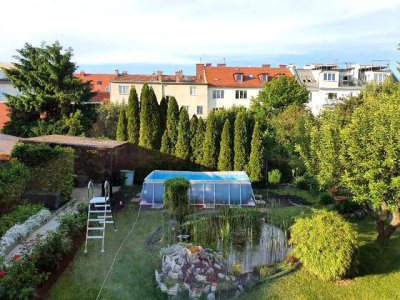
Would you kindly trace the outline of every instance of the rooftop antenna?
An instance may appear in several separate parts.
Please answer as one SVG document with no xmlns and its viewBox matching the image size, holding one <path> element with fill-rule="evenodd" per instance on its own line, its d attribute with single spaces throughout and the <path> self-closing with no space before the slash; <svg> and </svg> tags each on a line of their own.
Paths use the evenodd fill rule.
<svg viewBox="0 0 400 300">
<path fill-rule="evenodd" d="M 202 63 L 202 57 L 200 57 L 200 63 Z"/>
<path fill-rule="evenodd" d="M 225 65 L 226 62 L 225 58 L 223 58 L 223 62 Z"/>
</svg>

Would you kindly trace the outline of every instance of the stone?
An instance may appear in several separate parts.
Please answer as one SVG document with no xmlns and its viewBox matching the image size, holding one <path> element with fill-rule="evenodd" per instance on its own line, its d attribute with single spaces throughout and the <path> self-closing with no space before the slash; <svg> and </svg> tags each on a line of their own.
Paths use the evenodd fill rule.
<svg viewBox="0 0 400 300">
<path fill-rule="evenodd" d="M 195 277 L 198 282 L 205 282 L 206 280 L 206 276 L 198 274 L 196 274 Z"/>
<path fill-rule="evenodd" d="M 201 290 L 195 289 L 191 290 L 189 292 L 189 297 L 194 299 L 198 299 L 200 298 L 202 294 Z"/>
<path fill-rule="evenodd" d="M 215 300 L 216 298 L 215 299 L 215 294 L 213 293 L 209 293 L 207 296 L 207 300 Z"/>
<path fill-rule="evenodd" d="M 160 290 L 164 293 L 167 292 L 168 289 L 167 288 L 165 284 L 164 283 L 160 283 L 159 286 Z"/>
<path fill-rule="evenodd" d="M 185 289 L 186 290 L 190 290 L 191 286 L 190 288 L 190 285 L 185 282 L 184 281 L 183 285 Z"/>
<path fill-rule="evenodd" d="M 225 277 L 226 276 L 222 273 L 218 273 L 217 275 L 219 279 L 224 279 Z"/>
<path fill-rule="evenodd" d="M 214 268 L 219 269 L 219 270 L 223 268 L 217 263 L 215 263 L 214 266 Z"/>
<path fill-rule="evenodd" d="M 167 294 L 171 296 L 176 296 L 179 291 L 179 284 L 175 284 L 174 286 L 167 290 Z"/>
<path fill-rule="evenodd" d="M 171 271 L 168 273 L 168 275 L 170 278 L 175 280 L 179 278 L 179 274 Z"/>
<path fill-rule="evenodd" d="M 212 282 L 211 287 L 211 292 L 214 293 L 215 293 L 215 292 L 217 288 L 217 283 L 216 282 Z"/>
<path fill-rule="evenodd" d="M 214 274 L 214 269 L 210 267 L 210 268 L 207 269 L 206 274 L 210 274 L 208 275 Z"/>
<path fill-rule="evenodd" d="M 155 278 L 157 283 L 160 284 L 161 280 L 161 274 L 157 272 L 159 271 L 155 270 Z"/>
<path fill-rule="evenodd" d="M 210 285 L 206 285 L 203 289 L 203 293 L 208 294 L 210 291 L 211 286 Z"/>
</svg>

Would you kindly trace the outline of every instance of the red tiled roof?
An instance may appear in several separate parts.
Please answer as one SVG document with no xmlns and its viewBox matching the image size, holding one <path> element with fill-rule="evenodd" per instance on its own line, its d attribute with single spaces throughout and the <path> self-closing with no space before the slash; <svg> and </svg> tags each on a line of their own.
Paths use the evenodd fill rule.
<svg viewBox="0 0 400 300">
<path fill-rule="evenodd" d="M 113 80 L 111 81 L 120 82 L 159 82 L 158 77 L 159 76 L 161 76 L 162 82 L 176 82 L 177 76 L 175 75 L 161 75 L 153 74 L 149 75 L 141 74 L 128 74 L 126 75 L 120 75 Z M 195 82 L 196 80 L 196 76 L 189 76 L 183 75 L 179 82 Z"/>
<path fill-rule="evenodd" d="M 108 92 L 97 92 L 97 93 L 91 100 L 91 102 L 96 102 L 101 103 L 99 102 L 109 103 L 110 101 L 110 93 Z"/>
<path fill-rule="evenodd" d="M 78 73 L 74 74 L 75 77 L 80 78 L 83 82 L 92 81 L 92 91 L 95 92 L 99 91 L 102 92 L 106 92 L 106 89 L 109 85 L 110 81 L 114 79 L 116 75 L 112 74 L 87 74 L 83 72 Z"/>
<path fill-rule="evenodd" d="M 214 67 L 204 66 L 206 80 L 208 84 L 212 86 L 229 87 L 263 87 L 264 83 L 263 83 L 261 75 L 266 73 L 268 76 L 268 80 L 282 76 L 287 76 L 291 77 L 292 75 L 288 68 L 277 68 L 255 67 L 223 67 L 225 66 Z M 235 74 L 239 74 L 239 73 L 243 74 L 243 81 L 239 82 L 235 80 Z"/>
<path fill-rule="evenodd" d="M 9 109 L 6 103 L 0 103 L 0 128 L 1 130 L 4 126 L 7 121 L 8 123 L 9 118 L 8 113 L 9 115 Z"/>
</svg>

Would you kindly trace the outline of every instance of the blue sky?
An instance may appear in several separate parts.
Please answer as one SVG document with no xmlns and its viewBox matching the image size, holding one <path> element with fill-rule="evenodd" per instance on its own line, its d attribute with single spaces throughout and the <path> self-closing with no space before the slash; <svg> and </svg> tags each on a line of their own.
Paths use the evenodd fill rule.
<svg viewBox="0 0 400 300">
<path fill-rule="evenodd" d="M 192 0 L 145 0 L 84 1 L 21 0 L 2 3 L 2 18 L 0 52 L 0 62 L 11 62 L 16 49 L 21 48 L 26 41 L 37 46 L 41 41 L 52 42 L 58 39 L 63 45 L 74 48 L 74 60 L 85 72 L 112 72 L 116 69 L 126 70 L 130 73 L 150 73 L 159 69 L 169 74 L 181 69 L 187 74 L 193 74 L 197 62 L 221 63 L 224 59 L 228 65 L 255 66 L 267 63 L 274 65 L 291 63 L 301 66 L 307 63 L 353 62 L 366 63 L 379 59 L 390 60 L 392 70 L 397 66 L 396 61 L 400 60 L 400 53 L 397 49 L 400 41 L 400 0 L 305 1 L 277 0 L 230 1 Z"/>
</svg>

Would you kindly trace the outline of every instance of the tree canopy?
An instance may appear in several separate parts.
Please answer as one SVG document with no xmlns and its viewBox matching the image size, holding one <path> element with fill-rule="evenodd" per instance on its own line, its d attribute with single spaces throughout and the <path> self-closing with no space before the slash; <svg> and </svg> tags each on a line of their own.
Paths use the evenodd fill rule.
<svg viewBox="0 0 400 300">
<path fill-rule="evenodd" d="M 128 99 L 128 103 L 126 112 L 127 122 L 127 137 L 128 141 L 132 143 L 137 145 L 139 143 L 140 129 L 140 109 L 138 96 L 134 85 L 132 85 L 130 90 L 130 94 Z"/>
<path fill-rule="evenodd" d="M 44 43 L 39 47 L 35 47 L 30 44 L 26 43 L 24 48 L 17 50 L 18 55 L 14 56 L 16 61 L 12 69 L 2 69 L 7 77 L 19 92 L 17 96 L 6 95 L 11 112 L 10 119 L 4 129 L 4 133 L 25 137 L 40 134 L 62 133 L 85 134 L 90 128 L 96 118 L 96 114 L 93 105 L 84 105 L 96 94 L 91 92 L 91 82 L 83 82 L 73 75 L 77 68 L 76 64 L 71 61 L 73 53 L 71 48 L 64 49 L 57 41 L 51 46 Z"/>
</svg>

